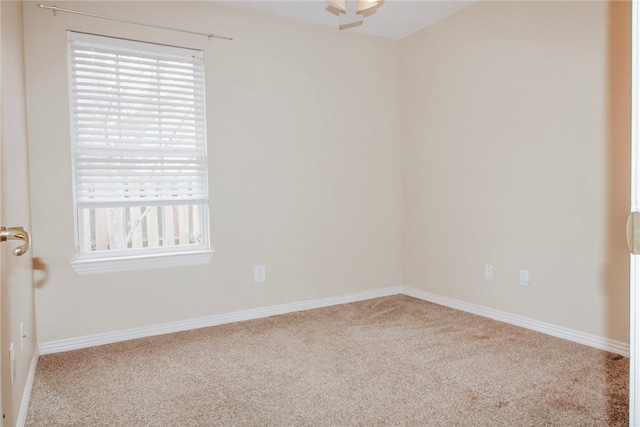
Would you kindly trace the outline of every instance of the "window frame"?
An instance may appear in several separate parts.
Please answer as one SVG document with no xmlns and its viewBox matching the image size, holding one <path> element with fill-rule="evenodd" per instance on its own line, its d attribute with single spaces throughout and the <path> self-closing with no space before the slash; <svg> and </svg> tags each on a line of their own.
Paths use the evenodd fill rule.
<svg viewBox="0 0 640 427">
<path fill-rule="evenodd" d="M 195 49 L 162 45 L 152 43 L 78 32 L 67 30 L 67 60 L 71 155 L 73 212 L 74 222 L 74 260 L 70 263 L 78 274 L 91 274 L 124 271 L 146 270 L 167 267 L 196 265 L 209 263 L 214 253 L 211 247 L 210 236 L 208 173 L 206 123 L 206 92 L 204 84 L 205 75 L 204 64 L 204 51 Z M 139 200 L 137 206 L 132 202 L 109 206 L 122 208 L 124 213 L 124 209 L 152 207 L 159 206 L 161 211 L 166 207 L 191 206 L 198 209 L 199 228 L 202 242 L 193 244 L 182 244 L 153 247 L 116 249 L 108 250 L 84 251 L 84 223 L 80 209 L 97 209 L 101 207 L 99 202 L 91 207 L 79 206 L 76 184 L 78 177 L 76 169 L 76 150 L 79 146 L 78 138 L 76 134 L 76 114 L 74 110 L 73 88 L 75 84 L 72 60 L 72 42 L 77 40 L 90 43 L 94 40 L 99 40 L 116 49 L 124 47 L 129 49 L 144 46 L 142 50 L 155 53 L 162 52 L 198 52 L 202 61 L 202 132 L 202 153 L 204 160 L 204 173 L 205 197 L 192 200 L 178 200 L 174 203 L 166 200 L 159 203 L 152 202 L 145 204 L 145 200 Z M 126 221 L 123 216 L 122 221 L 126 228 Z"/>
</svg>

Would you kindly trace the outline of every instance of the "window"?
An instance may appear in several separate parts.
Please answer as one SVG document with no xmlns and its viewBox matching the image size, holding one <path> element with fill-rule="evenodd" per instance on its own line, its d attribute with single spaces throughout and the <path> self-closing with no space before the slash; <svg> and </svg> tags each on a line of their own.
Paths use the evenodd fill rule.
<svg viewBox="0 0 640 427">
<path fill-rule="evenodd" d="M 208 235 L 208 202 L 204 91 L 204 59 L 201 51 L 78 33 L 69 31 L 68 39 L 74 207 L 76 220 L 76 261 L 73 265 L 79 273 L 102 271 L 145 268 L 149 266 L 207 262 L 210 258 Z"/>
</svg>

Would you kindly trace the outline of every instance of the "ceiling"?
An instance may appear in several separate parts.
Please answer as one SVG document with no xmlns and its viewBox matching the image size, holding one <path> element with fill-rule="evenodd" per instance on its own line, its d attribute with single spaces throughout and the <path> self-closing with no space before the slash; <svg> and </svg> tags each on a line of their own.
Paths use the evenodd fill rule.
<svg viewBox="0 0 640 427">
<path fill-rule="evenodd" d="M 365 34 L 398 40 L 405 37 L 471 5 L 475 1 L 446 0 L 442 1 L 432 0 L 385 0 L 376 13 L 364 19 L 364 23 L 360 26 L 342 31 L 353 31 Z M 323 0 L 228 0 L 216 2 L 224 5 L 262 13 L 270 14 L 333 27 L 338 31 L 338 18 L 326 10 L 327 3 Z"/>
</svg>

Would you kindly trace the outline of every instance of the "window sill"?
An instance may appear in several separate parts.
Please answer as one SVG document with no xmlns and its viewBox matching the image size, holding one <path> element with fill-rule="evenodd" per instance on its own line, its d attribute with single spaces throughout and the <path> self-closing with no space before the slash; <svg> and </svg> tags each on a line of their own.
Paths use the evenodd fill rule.
<svg viewBox="0 0 640 427">
<path fill-rule="evenodd" d="M 208 264 L 212 258 L 214 252 L 209 250 L 196 252 L 178 253 L 160 254 L 114 258 L 88 259 L 77 260 L 70 263 L 78 275 L 85 275 L 132 271 L 149 270 L 170 267 L 190 266 L 197 265 Z"/>
</svg>

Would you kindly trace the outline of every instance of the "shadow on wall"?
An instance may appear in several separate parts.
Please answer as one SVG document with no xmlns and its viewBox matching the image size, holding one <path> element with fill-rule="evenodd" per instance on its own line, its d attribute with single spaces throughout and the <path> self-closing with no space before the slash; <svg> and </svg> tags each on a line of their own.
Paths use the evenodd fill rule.
<svg viewBox="0 0 640 427">
<path fill-rule="evenodd" d="M 47 264 L 43 262 L 41 258 L 35 257 L 32 261 L 33 270 L 34 274 L 34 288 L 39 289 L 44 287 L 48 281 L 49 277 L 49 268 Z"/>
<path fill-rule="evenodd" d="M 608 15 L 607 102 L 608 125 L 607 160 L 608 177 L 607 194 L 607 250 L 602 289 L 606 299 L 607 325 L 607 336 L 627 343 L 629 332 L 629 256 L 625 239 L 625 225 L 630 203 L 630 178 L 631 104 L 631 2 L 610 2 Z M 607 397 L 608 413 L 613 415 L 617 406 L 624 404 L 628 406 L 628 399 L 608 393 Z M 612 369 L 619 364 L 612 360 L 606 360 L 605 365 L 609 382 L 607 389 L 611 391 L 620 390 L 620 385 L 612 383 L 614 376 L 609 374 Z M 610 425 L 615 425 L 621 420 L 611 420 Z"/>
</svg>

